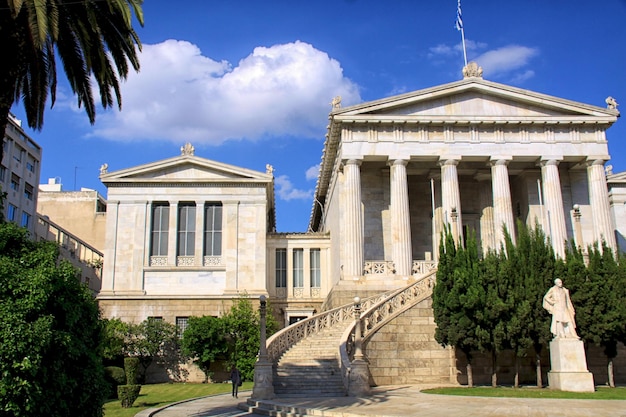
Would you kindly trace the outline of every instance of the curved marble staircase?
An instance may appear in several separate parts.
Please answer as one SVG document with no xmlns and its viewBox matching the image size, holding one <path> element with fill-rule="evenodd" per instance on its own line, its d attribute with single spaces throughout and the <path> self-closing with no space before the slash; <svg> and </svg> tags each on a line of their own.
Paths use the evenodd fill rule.
<svg viewBox="0 0 626 417">
<path fill-rule="evenodd" d="M 297 343 L 282 356 L 276 365 L 276 370 L 274 376 L 274 392 L 278 397 L 321 396 L 342 396 L 346 395 L 344 387 L 338 355 L 338 347 L 345 328 L 345 323 L 339 323 L 333 327 L 327 328 L 311 337 L 306 338 Z"/>
<path fill-rule="evenodd" d="M 355 304 L 348 304 L 291 325 L 272 336 L 267 343 L 268 358 L 274 365 L 274 392 L 277 397 L 305 397 L 346 396 L 353 352 L 355 324 Z M 363 336 L 365 340 L 392 319 L 431 295 L 435 277 L 435 270 L 403 288 L 387 292 L 361 301 Z"/>
</svg>

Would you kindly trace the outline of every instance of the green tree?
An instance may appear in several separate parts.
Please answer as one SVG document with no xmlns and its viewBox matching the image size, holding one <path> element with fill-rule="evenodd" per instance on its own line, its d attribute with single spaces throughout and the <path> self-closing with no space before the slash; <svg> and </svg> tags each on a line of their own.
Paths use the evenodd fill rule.
<svg viewBox="0 0 626 417">
<path fill-rule="evenodd" d="M 442 237 L 440 246 L 439 265 L 437 272 L 437 279 L 433 293 L 433 308 L 436 324 L 435 339 L 443 346 L 452 346 L 462 351 L 466 357 L 467 363 L 466 369 L 469 387 L 473 387 L 472 352 L 478 349 L 476 312 L 480 307 L 481 301 L 484 297 L 484 291 L 478 284 L 478 250 L 474 235 L 470 235 L 466 243 L 466 249 L 456 246 L 449 228 Z"/>
<path fill-rule="evenodd" d="M 526 272 L 523 263 L 527 261 L 528 256 L 524 256 L 525 249 L 528 249 L 528 240 L 521 236 L 528 236 L 525 226 L 522 231 L 518 235 L 517 245 L 514 244 L 509 233 L 505 230 L 505 257 L 501 257 L 501 271 L 502 275 L 511 277 L 508 281 L 507 303 L 512 312 L 506 323 L 506 344 L 513 350 L 515 357 L 515 367 L 514 388 L 519 387 L 519 379 L 520 359 L 526 356 L 529 348 L 533 344 L 529 333 L 530 329 L 528 324 L 532 319 L 531 315 L 532 309 L 527 287 Z"/>
<path fill-rule="evenodd" d="M 0 224 L 0 341 L 0 416 L 36 417 L 43 416 L 102 416 L 102 407 L 107 395 L 107 388 L 101 358 L 102 325 L 97 304 L 90 292 L 79 280 L 76 271 L 69 262 L 59 260 L 59 247 L 53 242 L 33 242 L 28 237 L 27 231 L 10 223 Z"/>
<path fill-rule="evenodd" d="M 623 337 L 626 318 L 626 299 L 620 273 L 612 251 L 604 242 L 601 248 L 596 245 L 588 249 L 589 257 L 586 278 L 579 286 L 572 288 L 572 302 L 576 309 L 576 318 L 578 334 L 585 343 L 592 344 L 602 347 L 607 358 L 607 367 L 608 383 L 611 388 L 615 386 L 613 367 L 613 361 L 617 354 L 617 344 Z"/>
<path fill-rule="evenodd" d="M 490 353 L 492 361 L 491 383 L 493 387 L 497 387 L 497 361 L 499 353 L 507 347 L 508 336 L 507 331 L 512 309 L 511 300 L 508 294 L 510 286 L 510 279 L 507 275 L 507 270 L 503 268 L 505 255 L 501 252 L 491 252 L 486 255 L 481 264 L 479 275 L 479 286 L 484 289 L 484 295 L 476 312 L 477 327 L 476 334 L 478 341 L 479 351 Z"/>
<path fill-rule="evenodd" d="M 160 319 L 150 317 L 138 324 L 129 324 L 129 332 L 126 339 L 126 356 L 135 357 L 139 359 L 142 370 L 140 379 L 143 381 L 147 368 L 154 362 L 164 366 L 175 375 L 180 371 L 179 366 L 181 359 L 180 354 L 180 341 L 178 335 L 178 328 L 173 324 Z"/>
<path fill-rule="evenodd" d="M 225 338 L 224 323 L 222 319 L 210 316 L 204 316 L 200 317 L 189 317 L 187 327 L 183 335 L 182 342 L 182 348 L 184 355 L 191 358 L 205 374 L 204 382 L 207 382 L 210 376 L 210 367 L 213 362 L 224 357 L 228 350 Z"/>
<path fill-rule="evenodd" d="M 100 101 L 103 107 L 112 107 L 114 103 L 113 94 L 121 107 L 121 97 L 119 79 L 127 77 L 129 66 L 138 72 L 139 66 L 138 51 L 141 47 L 139 38 L 133 28 L 133 13 L 139 24 L 143 25 L 142 0 L 88 0 L 80 1 L 58 0 L 6 0 L 0 8 L 0 42 L 2 46 L 3 60 L 0 70 L 0 134 L 4 134 L 11 106 L 21 100 L 24 106 L 29 127 L 42 129 L 46 103 L 49 95 L 52 106 L 56 97 L 57 73 L 56 64 L 59 57 L 72 90 L 77 95 L 78 105 L 84 107 L 91 123 L 95 121 L 96 107 L 91 85 L 92 77 L 99 88 Z"/>
<path fill-rule="evenodd" d="M 526 355 L 530 345 L 534 348 L 535 355 L 536 383 L 538 387 L 543 387 L 541 357 L 543 349 L 552 338 L 549 330 L 550 318 L 542 305 L 543 296 L 547 289 L 551 287 L 555 274 L 556 259 L 552 247 L 538 223 L 535 224 L 534 229 L 529 229 L 523 222 L 517 221 L 517 240 L 514 246 L 508 237 L 506 245 L 506 258 L 505 262 L 509 264 L 505 273 L 511 277 L 510 284 L 511 288 L 510 293 L 513 311 L 510 318 L 507 331 L 510 346 L 516 354 L 516 367 L 515 386 L 519 385 L 519 360 Z"/>
<path fill-rule="evenodd" d="M 102 349 L 103 358 L 110 360 L 120 359 L 124 357 L 126 350 L 126 339 L 129 333 L 129 324 L 122 321 L 118 318 L 111 319 L 103 319 L 104 327 L 104 333 Z"/>
<path fill-rule="evenodd" d="M 253 307 L 252 301 L 248 298 L 247 294 L 242 294 L 236 301 L 228 313 L 223 316 L 227 341 L 229 345 L 229 359 L 240 371 L 243 380 L 253 380 L 254 368 L 260 344 L 260 319 L 258 310 Z M 268 301 L 267 307 L 266 328 L 268 337 L 277 330 L 277 324 L 271 312 L 271 307 Z"/>
</svg>

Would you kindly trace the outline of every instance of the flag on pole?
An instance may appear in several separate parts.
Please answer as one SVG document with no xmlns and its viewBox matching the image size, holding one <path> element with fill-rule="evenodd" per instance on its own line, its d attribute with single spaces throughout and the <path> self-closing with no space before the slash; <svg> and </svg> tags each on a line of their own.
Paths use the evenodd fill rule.
<svg viewBox="0 0 626 417">
<path fill-rule="evenodd" d="M 457 15 L 455 25 L 456 29 L 460 31 L 463 30 L 462 12 L 461 7 L 461 2 L 462 1 L 458 0 Z"/>
</svg>

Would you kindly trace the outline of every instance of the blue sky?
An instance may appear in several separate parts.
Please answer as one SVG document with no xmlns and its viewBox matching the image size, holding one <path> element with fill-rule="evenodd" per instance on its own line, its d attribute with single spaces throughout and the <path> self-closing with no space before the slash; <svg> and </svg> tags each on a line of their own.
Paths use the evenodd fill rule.
<svg viewBox="0 0 626 417">
<path fill-rule="evenodd" d="M 275 166 L 278 231 L 306 231 L 332 97 L 342 95 L 344 106 L 460 80 L 463 63 L 460 33 L 454 28 L 457 0 L 336 0 L 328 1 L 188 0 L 184 2 L 148 0 L 144 6 L 145 26 L 137 29 L 143 44 L 140 74 L 132 74 L 122 88 L 123 111 L 99 111 L 96 124 L 92 127 L 82 109 L 78 109 L 62 73 L 59 82 L 57 104 L 46 113 L 44 127 L 40 132 L 27 131 L 44 148 L 41 181 L 60 176 L 65 190 L 94 188 L 106 196 L 106 190 L 99 180 L 99 166 L 108 162 L 109 172 L 179 155 L 181 146 L 189 140 L 196 148 L 195 155 L 264 172 L 267 163 Z M 462 4 L 468 59 L 477 61 L 484 69 L 484 79 L 603 107 L 609 95 L 626 105 L 626 0 L 611 0 L 463 0 Z M 619 120 L 607 133 L 614 172 L 626 170 L 626 120 Z M 13 110 L 20 119 L 26 119 L 19 105 Z"/>
</svg>

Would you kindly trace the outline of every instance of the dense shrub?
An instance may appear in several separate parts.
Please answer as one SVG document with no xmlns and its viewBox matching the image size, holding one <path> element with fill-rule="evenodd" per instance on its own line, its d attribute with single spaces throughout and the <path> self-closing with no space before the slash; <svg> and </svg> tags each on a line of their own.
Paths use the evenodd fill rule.
<svg viewBox="0 0 626 417">
<path fill-rule="evenodd" d="M 138 375 L 139 366 L 140 362 L 138 358 L 132 357 L 124 358 L 124 366 L 127 384 L 132 385 L 136 384 Z"/>
<path fill-rule="evenodd" d="M 130 408 L 138 397 L 141 389 L 141 385 L 121 385 L 117 387 L 118 398 L 120 399 L 122 408 Z"/>
<path fill-rule="evenodd" d="M 124 369 L 120 367 L 114 366 L 105 367 L 105 377 L 110 386 L 110 398 L 117 398 L 117 386 L 126 384 L 126 375 Z"/>
</svg>

